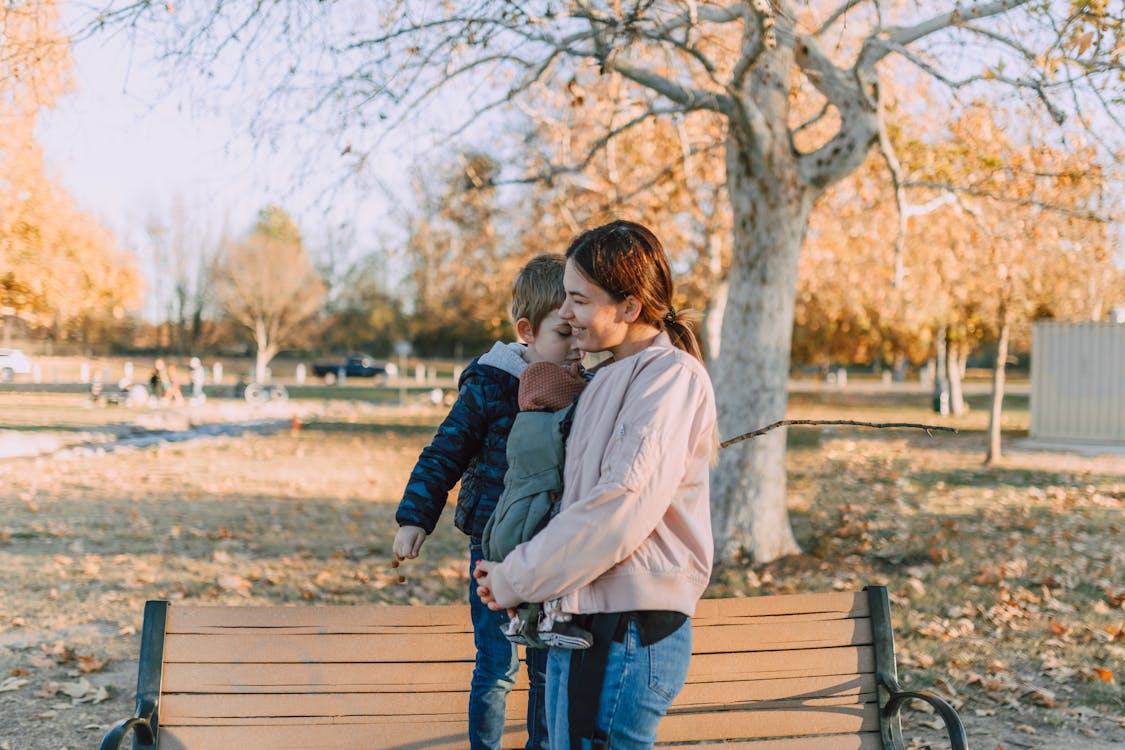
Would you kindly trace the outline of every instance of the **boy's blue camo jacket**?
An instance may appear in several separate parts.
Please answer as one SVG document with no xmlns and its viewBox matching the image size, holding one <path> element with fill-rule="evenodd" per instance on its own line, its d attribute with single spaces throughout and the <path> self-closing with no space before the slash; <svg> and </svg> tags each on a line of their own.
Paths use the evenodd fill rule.
<svg viewBox="0 0 1125 750">
<path fill-rule="evenodd" d="M 396 513 L 396 521 L 400 526 L 409 525 L 422 527 L 428 534 L 433 532 L 446 503 L 449 492 L 460 478 L 461 484 L 454 520 L 455 526 L 478 542 L 502 492 L 507 465 L 507 438 L 518 411 L 518 376 L 524 364 L 515 347 L 497 343 L 490 351 L 470 363 L 460 377 L 458 397 L 429 445 L 422 451 L 409 479 Z"/>
</svg>

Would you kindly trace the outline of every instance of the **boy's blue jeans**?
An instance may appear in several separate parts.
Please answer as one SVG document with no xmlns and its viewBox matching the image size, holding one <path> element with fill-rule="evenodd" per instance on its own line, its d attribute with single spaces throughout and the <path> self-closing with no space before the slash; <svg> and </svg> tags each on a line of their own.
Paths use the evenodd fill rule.
<svg viewBox="0 0 1125 750">
<path fill-rule="evenodd" d="M 646 647 L 641 645 L 635 621 L 630 623 L 623 643 L 613 642 L 609 651 L 607 667 L 598 710 L 597 726 L 608 738 L 606 746 L 614 750 L 646 750 L 653 747 L 657 737 L 657 728 L 672 702 L 685 683 L 692 650 L 692 620 L 688 619 L 679 629 L 663 639 Z M 551 647 L 548 651 L 548 683 L 549 728 L 555 750 L 569 750 L 568 687 L 572 651 Z M 591 747 L 588 739 L 582 742 L 584 749 Z"/>
<path fill-rule="evenodd" d="M 475 579 L 470 575 L 469 598 L 476 650 L 476 661 L 470 689 L 468 724 L 471 750 L 500 750 L 505 723 L 506 700 L 513 687 L 519 666 L 517 647 L 502 634 L 502 627 L 509 621 L 505 611 L 491 611 L 477 596 Z M 548 750 L 548 738 L 545 693 L 547 649 L 526 649 L 526 662 L 529 679 L 527 714 L 528 737 L 527 750 Z M 470 572 L 482 558 L 480 546 L 475 542 L 470 544 Z"/>
</svg>

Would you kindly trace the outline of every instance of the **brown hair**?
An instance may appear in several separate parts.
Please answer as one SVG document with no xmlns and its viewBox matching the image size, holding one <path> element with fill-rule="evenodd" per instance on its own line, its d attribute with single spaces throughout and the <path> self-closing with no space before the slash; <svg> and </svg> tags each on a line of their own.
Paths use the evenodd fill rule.
<svg viewBox="0 0 1125 750">
<path fill-rule="evenodd" d="M 583 276 L 605 290 L 618 302 L 632 295 L 641 305 L 639 321 L 667 331 L 674 345 L 703 361 L 700 348 L 684 314 L 675 310 L 673 303 L 674 284 L 667 255 L 660 241 L 651 230 L 635 222 L 619 220 L 584 232 L 573 241 L 566 251 L 566 257 L 574 262 Z"/>
<path fill-rule="evenodd" d="M 528 319 L 536 335 L 542 321 L 553 311 L 559 309 L 565 300 L 563 277 L 566 259 L 562 254 L 541 254 L 531 259 L 518 273 L 513 284 L 511 310 L 513 322 L 517 322 L 522 318 Z"/>
</svg>

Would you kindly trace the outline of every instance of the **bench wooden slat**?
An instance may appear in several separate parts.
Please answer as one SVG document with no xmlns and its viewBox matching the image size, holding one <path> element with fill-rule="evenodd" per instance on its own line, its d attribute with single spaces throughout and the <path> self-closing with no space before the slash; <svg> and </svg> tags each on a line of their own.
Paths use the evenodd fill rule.
<svg viewBox="0 0 1125 750">
<path fill-rule="evenodd" d="M 811 707 L 774 709 L 759 705 L 752 710 L 722 710 L 688 713 L 670 713 L 661 721 L 658 739 L 662 742 L 675 742 L 737 738 L 763 738 L 875 731 L 879 728 L 877 704 L 873 702 L 861 704 L 850 702 L 839 705 L 820 705 L 814 702 Z"/>
<path fill-rule="evenodd" d="M 689 668 L 688 681 L 756 679 L 794 677 L 799 676 L 867 673 L 874 674 L 875 662 L 873 648 L 868 645 L 829 648 L 801 649 L 782 651 L 765 651 L 738 655 L 693 653 Z"/>
<path fill-rule="evenodd" d="M 169 693 L 196 692 L 240 693 L 319 692 L 397 692 L 405 690 L 445 691 L 467 689 L 473 668 L 472 662 L 416 662 L 406 670 L 401 663 L 328 663 L 319 665 L 315 671 L 302 664 L 255 663 L 251 664 L 205 663 L 171 663 L 165 665 L 164 690 Z M 517 687 L 526 686 L 526 672 L 521 668 L 517 678 Z"/>
<path fill-rule="evenodd" d="M 382 719 L 397 721 L 412 715 L 420 717 L 447 715 L 450 719 L 468 713 L 468 691 L 457 692 L 414 693 L 258 694 L 220 695 L 167 694 L 164 699 L 164 725 L 169 726 L 197 724 L 239 724 L 317 716 L 338 718 L 349 717 L 357 721 Z M 526 692 L 521 700 L 517 694 L 508 701 L 509 714 L 515 709 L 515 718 L 526 714 Z"/>
<path fill-rule="evenodd" d="M 472 631 L 464 625 L 440 622 L 430 624 L 404 626 L 366 621 L 350 622 L 289 622 L 286 618 L 286 608 L 269 608 L 275 610 L 273 624 L 227 624 L 224 617 L 213 623 L 200 618 L 192 618 L 191 624 L 180 623 L 176 630 L 167 632 L 178 634 L 239 635 L 254 633 L 268 633 L 272 635 L 375 634 L 405 633 L 423 635 L 468 633 Z M 717 626 L 757 624 L 775 626 L 785 623 L 806 622 L 819 622 L 849 619 L 859 619 L 851 612 L 811 612 L 806 613 L 783 615 L 733 615 L 727 614 L 704 618 L 693 618 L 693 626 L 696 630 Z"/>
<path fill-rule="evenodd" d="M 467 723 L 462 714 L 447 713 L 434 715 L 380 716 L 314 716 L 310 717 L 236 718 L 221 722 L 217 719 L 202 720 L 192 725 L 177 726 L 169 725 L 161 737 L 162 749 L 169 736 L 182 738 L 183 746 L 199 748 L 220 746 L 249 747 L 361 747 L 370 745 L 385 748 L 420 743 L 419 747 L 445 746 L 441 742 L 458 736 L 463 746 Z M 752 711 L 719 711 L 669 715 L 661 722 L 658 741 L 663 743 L 732 738 L 771 739 L 780 737 L 828 735 L 877 731 L 878 727 L 877 704 L 868 703 L 795 709 L 760 709 Z M 320 745 L 292 744 L 287 732 L 298 737 L 311 729 L 317 730 L 310 735 L 320 738 Z M 351 744 L 339 744 L 332 739 L 340 727 L 346 727 L 352 740 Z M 226 737 L 226 742 L 215 744 L 195 744 L 208 735 Z M 512 738 L 520 738 L 523 730 L 522 724 L 508 727 Z M 248 745 L 238 740 L 239 736 L 247 736 Z M 264 738 L 272 744 L 257 744 Z M 822 736 L 820 747 L 828 747 Z M 514 746 L 522 746 L 522 741 L 517 739 Z"/>
<path fill-rule="evenodd" d="M 276 606 L 244 607 L 194 606 L 170 608 L 167 633 L 203 632 L 200 628 L 245 628 L 302 627 L 330 632 L 356 632 L 356 628 L 370 627 L 381 629 L 389 627 L 399 631 L 408 627 L 430 628 L 438 626 L 450 626 L 454 632 L 471 632 L 471 621 L 465 619 L 468 609 L 466 604 L 416 606 L 405 605 L 358 605 L 343 607 Z"/>
<path fill-rule="evenodd" d="M 852 645 L 872 644 L 873 640 L 870 621 L 862 619 L 845 619 L 809 622 L 791 622 L 764 624 L 730 625 L 694 628 L 692 634 L 693 654 L 753 652 L 800 648 L 827 648 Z"/>
<path fill-rule="evenodd" d="M 327 747 L 351 747 L 378 746 L 393 750 L 464 750 L 467 722 L 441 722 L 440 734 L 412 739 L 408 728 L 401 728 L 392 736 L 387 736 L 386 727 L 357 725 L 332 725 L 312 727 L 196 727 L 171 729 L 161 735 L 161 750 L 192 750 L 198 748 L 234 747 L 240 750 L 322 750 Z M 882 743 L 878 731 L 855 734 L 828 734 L 810 737 L 706 743 L 691 746 L 697 750 L 882 750 Z M 504 748 L 522 748 L 522 727 L 509 729 L 504 736 Z"/>
<path fill-rule="evenodd" d="M 324 750 L 328 748 L 382 748 L 386 750 L 464 750 L 467 746 L 468 726 L 466 718 L 454 720 L 429 720 L 424 723 L 374 724 L 340 723 L 336 724 L 296 725 L 185 727 L 170 728 L 160 734 L 160 750 L 212 750 L 216 748 L 236 748 L 240 750 Z M 503 744 L 506 749 L 522 748 L 526 740 L 526 728 L 522 724 L 506 728 Z"/>
<path fill-rule="evenodd" d="M 699 600 L 693 620 L 703 623 L 710 618 L 829 613 L 841 613 L 851 617 L 870 617 L 870 608 L 866 592 L 849 592 L 773 595 L 766 597 L 754 597 Z"/>
<path fill-rule="evenodd" d="M 692 744 L 691 750 L 883 750 L 882 740 L 879 732 L 863 732 L 858 734 L 838 735 L 823 735 L 808 737 L 738 741 L 709 742 Z"/>
<path fill-rule="evenodd" d="M 243 633 L 203 634 L 166 634 L 164 657 L 165 663 L 184 662 L 276 663 L 281 662 L 397 662 L 412 654 L 424 654 L 429 661 L 459 661 L 475 658 L 472 638 L 440 638 L 430 634 L 405 634 L 397 633 L 284 635 L 262 630 L 252 630 Z M 782 624 L 727 625 L 701 628 L 693 634 L 693 653 L 730 653 L 740 651 L 763 651 L 798 648 L 825 648 L 872 643 L 872 634 L 869 620 L 831 620 L 820 622 L 789 622 Z"/>
<path fill-rule="evenodd" d="M 297 692 L 396 692 L 406 690 L 453 691 L 467 689 L 473 664 L 466 662 L 417 662 L 405 669 L 401 663 L 325 663 L 312 670 L 305 664 L 267 663 L 234 664 L 226 663 L 166 663 L 163 681 L 165 692 L 272 693 Z M 770 680 L 821 675 L 874 674 L 874 656 L 870 646 L 785 651 L 761 652 L 741 659 L 733 666 L 729 656 L 722 654 L 704 654 L 693 657 L 687 679 L 688 685 L 714 683 L 719 685 L 738 680 Z M 526 687 L 526 673 L 522 668 L 516 678 L 516 688 Z"/>
<path fill-rule="evenodd" d="M 246 635 L 173 634 L 166 637 L 164 663 L 185 662 L 273 663 L 359 662 L 406 662 L 424 658 L 431 661 L 468 661 L 474 659 L 475 648 L 471 637 L 451 638 L 436 638 L 430 635 L 374 634 L 283 635 L 256 632 Z"/>
<path fill-rule="evenodd" d="M 365 738 L 350 725 L 307 728 L 303 726 L 235 726 L 229 729 L 216 727 L 179 729 L 161 735 L 161 749 L 176 750 L 203 748 L 233 747 L 248 750 L 272 748 L 288 750 L 322 750 L 329 747 L 360 747 Z M 883 745 L 878 731 L 856 734 L 824 734 L 811 737 L 777 740 L 751 740 L 743 742 L 726 742 L 693 744 L 693 750 L 882 750 Z M 454 738 L 447 741 L 432 738 L 413 739 L 399 734 L 395 743 L 382 742 L 380 746 L 393 750 L 464 750 L 468 725 L 462 722 L 461 726 L 441 725 L 439 729 L 449 731 L 444 736 Z M 520 748 L 521 729 L 504 732 L 505 747 Z"/>
<path fill-rule="evenodd" d="M 170 608 L 166 632 L 170 634 L 209 633 L 261 629 L 277 634 L 323 633 L 396 633 L 416 629 L 418 633 L 443 633 L 472 632 L 466 605 L 439 605 L 420 607 L 405 605 L 359 605 L 337 608 L 288 606 L 234 607 L 202 606 Z M 748 624 L 756 618 L 767 622 L 861 618 L 869 617 L 868 601 L 862 593 L 842 592 L 830 594 L 804 594 L 700 601 L 693 622 L 695 628 L 726 624 Z"/>
<path fill-rule="evenodd" d="M 458 714 L 468 711 L 468 690 L 443 692 L 266 693 L 218 694 L 165 693 L 163 723 L 168 726 L 198 723 L 220 723 L 239 718 L 307 717 L 311 715 L 396 718 L 413 714 L 425 715 Z M 794 680 L 776 680 L 686 686 L 676 700 L 675 710 L 679 712 L 698 712 L 713 709 L 751 709 L 854 704 L 874 700 L 874 679 L 832 677 Z M 513 691 L 508 703 L 509 709 L 516 709 L 513 718 L 519 718 L 528 698 L 525 691 Z"/>
<path fill-rule="evenodd" d="M 677 708 L 689 708 L 697 706 L 731 704 L 754 701 L 774 701 L 786 697 L 797 696 L 810 699 L 828 696 L 849 696 L 853 699 L 860 694 L 874 695 L 876 686 L 874 675 L 829 675 L 813 677 L 696 683 L 686 684 L 674 703 Z"/>
</svg>

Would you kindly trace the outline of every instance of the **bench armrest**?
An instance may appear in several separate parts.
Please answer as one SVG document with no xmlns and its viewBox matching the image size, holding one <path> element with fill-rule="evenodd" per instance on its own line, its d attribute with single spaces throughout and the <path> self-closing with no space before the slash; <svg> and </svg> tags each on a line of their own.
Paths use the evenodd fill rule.
<svg viewBox="0 0 1125 750">
<path fill-rule="evenodd" d="M 121 742 L 131 729 L 135 737 L 134 748 L 156 748 L 158 743 L 164 645 L 164 639 L 169 605 L 168 601 L 150 600 L 145 605 L 137 683 L 137 695 L 134 716 L 116 723 L 104 737 L 99 750 L 117 750 Z"/>
<path fill-rule="evenodd" d="M 133 731 L 139 747 L 155 747 L 154 736 L 149 717 L 135 716 L 134 717 L 120 721 L 113 726 L 105 735 L 100 746 L 100 750 L 118 750 L 120 743 L 129 731 Z"/>
<path fill-rule="evenodd" d="M 946 701 L 931 693 L 924 691 L 904 691 L 895 678 L 883 672 L 878 672 L 878 679 L 881 685 L 887 689 L 889 696 L 882 709 L 884 719 L 896 718 L 902 706 L 910 700 L 920 700 L 929 704 L 938 712 L 944 722 L 952 750 L 968 750 L 967 738 L 963 724 L 955 709 Z"/>
</svg>

